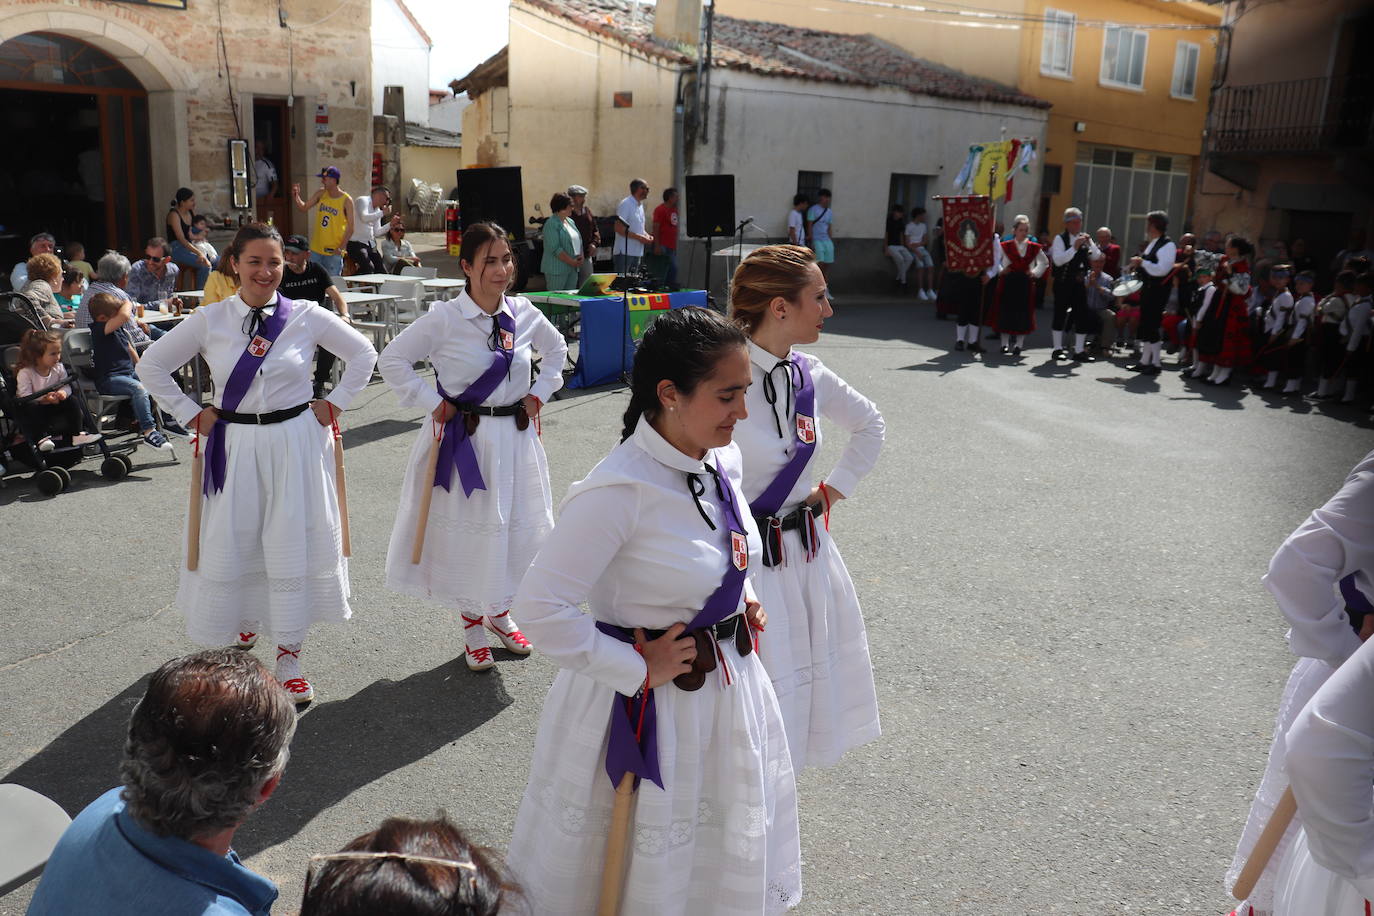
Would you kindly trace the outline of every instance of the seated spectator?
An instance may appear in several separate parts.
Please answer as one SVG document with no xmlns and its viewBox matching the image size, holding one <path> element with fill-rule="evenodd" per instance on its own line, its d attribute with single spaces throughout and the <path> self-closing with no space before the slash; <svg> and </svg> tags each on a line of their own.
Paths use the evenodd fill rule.
<svg viewBox="0 0 1374 916">
<path fill-rule="evenodd" d="M 414 251 L 409 241 L 405 238 L 406 232 L 404 225 L 398 220 L 393 220 L 388 232 L 379 242 L 379 248 L 386 271 L 398 275 L 405 266 L 421 266 L 421 261 Z"/>
<path fill-rule="evenodd" d="M 155 422 L 149 394 L 136 376 L 134 370 L 138 357 L 127 326 L 132 316 L 133 302 L 121 300 L 108 293 L 101 292 L 89 296 L 89 308 L 94 366 L 94 379 L 97 390 L 105 395 L 130 397 L 134 416 L 146 443 L 154 449 L 170 451 L 172 447 Z M 174 431 L 185 432 L 178 427 Z"/>
<path fill-rule="evenodd" d="M 38 450 L 46 452 L 56 447 L 55 436 L 77 446 L 97 441 L 102 437 L 84 431 L 83 415 L 69 386 L 51 391 L 21 405 L 28 421 L 38 437 L 36 443 Z M 28 330 L 22 337 L 16 371 L 17 394 L 22 399 L 67 380 L 66 368 L 60 363 L 62 334 L 54 330 Z"/>
<path fill-rule="evenodd" d="M 926 221 L 926 209 L 919 207 L 913 208 L 903 233 L 903 244 L 913 256 L 913 265 L 916 272 L 916 284 L 918 300 L 934 302 L 936 298 L 931 279 L 934 263 L 927 246 L 928 229 Z"/>
<path fill-rule="evenodd" d="M 1099 228 L 1094 234 L 1095 241 L 1099 250 L 1103 253 L 1104 257 L 1103 273 L 1115 278 L 1119 278 L 1122 250 L 1120 245 L 1116 243 L 1111 228 L 1103 226 Z"/>
<path fill-rule="evenodd" d="M 279 893 L 274 883 L 244 867 L 231 847 L 234 834 L 252 812 L 270 798 L 282 778 L 297 720 L 293 705 L 261 662 L 250 653 L 230 648 L 204 651 L 167 662 L 153 674 L 145 694 L 132 713 L 120 772 L 123 786 L 104 793 L 76 817 L 55 848 L 30 905 L 29 916 L 65 916 L 94 913 L 111 916 L 226 914 L 266 916 Z"/>
<path fill-rule="evenodd" d="M 461 913 L 467 916 L 490 916 L 511 911 L 510 905 L 521 895 L 495 854 L 472 843 L 457 827 L 442 816 L 430 822 L 388 817 L 377 830 L 352 840 L 341 853 L 312 856 L 307 874 L 301 916 L 444 916 Z"/>
<path fill-rule="evenodd" d="M 88 282 L 93 276 L 94 270 L 91 264 L 85 260 L 85 251 L 84 244 L 78 241 L 68 242 L 66 249 L 67 267 L 77 270 Z"/>
<path fill-rule="evenodd" d="M 231 242 L 215 269 L 210 273 L 199 305 L 204 306 L 229 298 L 237 293 L 241 285 L 239 278 L 233 266 L 234 256 L 236 251 Z"/>
<path fill-rule="evenodd" d="M 201 215 L 196 215 L 193 220 L 191 230 L 188 237 L 191 241 L 193 248 L 208 259 L 214 265 L 218 264 L 219 254 L 209 239 L 210 226 L 208 217 Z"/>
<path fill-rule="evenodd" d="M 182 301 L 175 294 L 176 283 L 180 268 L 172 262 L 170 247 L 163 237 L 152 237 L 145 244 L 145 257 L 131 266 L 126 290 L 135 302 L 145 303 L 146 307 L 177 314 L 181 312 Z"/>
<path fill-rule="evenodd" d="M 55 294 L 55 289 L 61 285 L 62 264 L 54 254 L 39 254 L 31 257 L 26 264 L 27 282 L 18 290 L 28 298 L 39 312 L 47 327 L 71 327 L 74 323 L 72 319 L 65 316 Z"/>
<path fill-rule="evenodd" d="M 129 260 L 117 252 L 109 251 L 101 257 L 96 266 L 96 279 L 91 283 L 75 315 L 75 326 L 80 329 L 93 323 L 86 302 L 97 293 L 109 294 L 119 301 L 125 301 L 136 307 L 130 311 L 128 333 L 135 346 L 141 348 L 162 336 L 164 330 L 141 321 L 134 314 L 138 306 L 148 308 L 146 304 L 136 302 L 127 290 L 131 267 Z"/>
<path fill-rule="evenodd" d="M 29 247 L 29 257 L 41 254 L 54 254 L 56 249 L 54 236 L 50 233 L 42 232 L 32 236 Z M 11 290 L 21 291 L 27 280 L 27 259 L 16 264 L 10 275 Z"/>
<path fill-rule="evenodd" d="M 165 237 L 170 241 L 172 258 L 179 266 L 196 271 L 196 288 L 203 288 L 214 265 L 207 257 L 193 246 L 189 235 L 196 218 L 195 212 L 196 198 L 192 189 L 183 187 L 177 190 L 165 219 L 167 232 Z"/>
<path fill-rule="evenodd" d="M 895 280 L 899 292 L 904 292 L 907 287 L 907 276 L 914 259 L 912 252 L 905 245 L 903 236 L 906 223 L 905 212 L 902 206 L 894 204 L 886 223 L 884 254 L 894 262 Z"/>
<path fill-rule="evenodd" d="M 1090 271 L 1086 283 L 1087 289 L 1086 300 L 1088 307 L 1097 315 L 1097 345 L 1103 355 L 1109 354 L 1114 346 L 1117 332 L 1116 313 L 1115 309 L 1116 301 L 1111 292 L 1117 280 L 1105 270 L 1107 258 L 1106 254 L 1099 248 L 1097 255 L 1090 259 Z"/>
<path fill-rule="evenodd" d="M 63 273 L 60 288 L 56 294 L 56 298 L 66 317 L 74 317 L 70 313 L 74 313 L 80 305 L 81 298 L 86 286 L 86 277 L 78 270 L 69 265 Z"/>
</svg>

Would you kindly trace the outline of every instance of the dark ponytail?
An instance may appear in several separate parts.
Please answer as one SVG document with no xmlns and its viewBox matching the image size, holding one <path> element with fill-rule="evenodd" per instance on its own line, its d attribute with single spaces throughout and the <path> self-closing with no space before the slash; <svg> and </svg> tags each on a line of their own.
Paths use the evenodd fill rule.
<svg viewBox="0 0 1374 916">
<path fill-rule="evenodd" d="M 696 307 L 670 310 L 656 319 L 648 328 L 634 356 L 630 402 L 625 413 L 621 441 L 631 437 L 642 416 L 652 422 L 662 410 L 657 390 L 660 381 L 669 380 L 683 394 L 690 395 L 700 383 L 713 373 L 722 354 L 731 348 L 747 346 L 747 338 L 741 328 L 713 310 Z"/>
<path fill-rule="evenodd" d="M 190 188 L 182 187 L 175 192 L 173 201 L 171 203 L 171 207 L 175 209 L 183 202 L 193 197 L 194 193 Z"/>
</svg>

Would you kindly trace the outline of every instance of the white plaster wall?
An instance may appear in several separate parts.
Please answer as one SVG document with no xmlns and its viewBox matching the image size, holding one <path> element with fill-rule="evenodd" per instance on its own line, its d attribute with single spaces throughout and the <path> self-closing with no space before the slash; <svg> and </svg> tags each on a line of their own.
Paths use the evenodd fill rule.
<svg viewBox="0 0 1374 916">
<path fill-rule="evenodd" d="M 461 133 L 463 112 L 471 103 L 464 93 L 458 96 L 451 96 L 429 106 L 428 123 L 430 127 Z"/>
<path fill-rule="evenodd" d="M 383 114 L 384 86 L 403 85 L 405 94 L 405 120 L 420 124 L 428 124 L 429 112 L 428 98 L 430 49 L 411 23 L 392 0 L 371 0 L 373 115 Z"/>
<path fill-rule="evenodd" d="M 688 174 L 735 174 L 737 220 L 752 216 L 769 237 L 786 237 L 786 218 L 801 170 L 833 173 L 835 238 L 879 238 L 883 235 L 892 173 L 934 176 L 927 183 L 927 195 L 954 195 L 953 181 L 965 161 L 969 144 L 1002 138 L 1034 137 L 1043 150 L 1046 111 L 988 102 L 959 101 L 912 95 L 906 91 L 823 84 L 719 69 L 712 74 L 711 141 L 690 151 Z M 1039 162 L 1029 174 L 1017 174 L 1013 199 L 998 212 L 1034 214 L 1039 195 Z M 939 207 L 928 199 L 924 205 L 938 218 Z"/>
</svg>

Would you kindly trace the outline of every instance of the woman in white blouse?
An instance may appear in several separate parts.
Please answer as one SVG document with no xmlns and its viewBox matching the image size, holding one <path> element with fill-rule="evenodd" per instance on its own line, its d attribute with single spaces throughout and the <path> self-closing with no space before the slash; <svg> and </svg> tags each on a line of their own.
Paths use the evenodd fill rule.
<svg viewBox="0 0 1374 916">
<path fill-rule="evenodd" d="M 790 909 L 800 898 L 800 865 L 794 777 L 776 697 L 750 640 L 751 630 L 765 622 L 745 577 L 760 558 L 758 534 L 740 493 L 740 459 L 731 434 L 746 414 L 745 393 L 751 379 L 746 340 L 739 328 L 712 311 L 692 308 L 667 312 L 650 326 L 635 356 L 631 399 L 622 442 L 568 493 L 557 525 L 521 584 L 515 607 L 540 649 L 562 668 L 546 698 L 527 786 L 507 858 L 536 913 L 592 913 L 596 905 L 614 788 L 627 773 L 642 776 L 634 804 L 621 912 L 662 916 L 758 915 Z"/>
<path fill-rule="evenodd" d="M 421 407 L 428 415 L 411 451 L 387 556 L 387 586 L 403 593 L 437 600 L 457 609 L 464 626 L 466 663 L 473 670 L 487 670 L 495 664 L 485 631 L 490 628 L 510 652 L 528 655 L 531 645 L 509 614 L 519 581 L 553 525 L 551 494 L 546 457 L 538 434 L 541 405 L 560 388 L 567 346 L 560 333 L 526 298 L 505 295 L 516 271 L 504 230 L 492 223 L 477 223 L 463 233 L 459 263 L 467 278 L 467 288 L 456 298 L 436 304 L 394 339 L 379 358 L 380 370 L 404 407 Z M 419 563 L 414 562 L 417 521 L 426 498 L 430 504 Z M 412 366 L 427 359 L 436 369 L 436 383 L 419 376 Z M 537 353 L 541 360 L 538 376 L 531 385 L 531 366 Z M 439 463 L 431 470 L 430 455 L 438 442 Z"/>
<path fill-rule="evenodd" d="M 1373 454 L 1355 467 L 1340 490 L 1306 519 L 1285 541 L 1272 558 L 1264 582 L 1291 627 L 1287 635 L 1290 650 L 1299 657 L 1288 679 L 1278 709 L 1268 763 L 1254 799 L 1225 882 L 1231 891 L 1288 785 L 1287 736 L 1298 714 L 1323 684 L 1357 651 L 1374 629 L 1374 613 L 1364 613 L 1374 595 L 1368 572 L 1374 571 L 1374 458 Z M 1272 913 L 1279 866 L 1300 832 L 1304 814 L 1301 810 L 1282 838 L 1246 900 L 1236 911 L 1243 916 Z"/>
<path fill-rule="evenodd" d="M 752 381 L 746 400 L 750 416 L 739 424 L 734 435 L 744 461 L 743 489 L 764 540 L 763 562 L 752 570 L 751 579 L 762 605 L 770 611 L 770 627 L 759 643 L 760 657 L 777 693 L 795 768 L 833 765 L 849 749 L 879 737 L 880 724 L 866 629 L 854 585 L 828 529 L 829 507 L 854 493 L 859 481 L 875 466 L 884 438 L 884 422 L 877 408 L 814 357 L 793 348 L 817 342 L 824 320 L 832 315 L 824 279 L 809 249 L 781 244 L 758 249 L 738 266 L 731 285 L 731 318 L 749 334 Z M 822 442 L 821 416 L 850 435 L 837 465 L 822 482 L 813 459 Z"/>
<path fill-rule="evenodd" d="M 315 621 L 342 621 L 351 616 L 347 559 L 342 556 L 341 523 L 334 478 L 333 423 L 369 380 L 377 357 L 369 341 L 335 314 L 310 302 L 286 300 L 278 294 L 284 263 L 282 240 L 275 228 L 255 223 L 240 229 L 233 242 L 233 267 L 243 284 L 235 295 L 198 309 L 147 349 L 136 367 L 142 384 L 179 423 L 197 429 L 205 458 L 205 495 L 202 508 L 198 570 L 182 569 L 176 603 L 187 619 L 188 635 L 199 644 L 253 646 L 264 623 L 277 641 L 276 676 L 297 703 L 314 698 L 314 687 L 301 675 L 300 656 L 305 635 Z M 199 355 L 210 367 L 218 403 L 205 408 L 182 392 L 170 374 Z M 311 365 L 317 346 L 339 355 L 347 365 L 340 381 L 327 398 L 314 401 Z"/>
</svg>

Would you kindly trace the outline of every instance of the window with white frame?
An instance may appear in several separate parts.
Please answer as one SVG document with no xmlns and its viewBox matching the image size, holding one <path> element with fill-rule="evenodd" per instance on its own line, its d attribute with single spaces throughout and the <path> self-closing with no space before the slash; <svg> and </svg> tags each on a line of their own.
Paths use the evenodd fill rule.
<svg viewBox="0 0 1374 916">
<path fill-rule="evenodd" d="M 1147 39 L 1147 32 L 1119 26 L 1108 26 L 1104 31 L 1104 40 L 1100 81 L 1105 85 L 1136 89 L 1143 89 Z"/>
<path fill-rule="evenodd" d="M 1076 16 L 1072 13 L 1046 8 L 1043 26 L 1041 74 L 1070 78 L 1072 71 Z"/>
<path fill-rule="evenodd" d="M 1200 54 L 1200 45 L 1193 43 L 1180 41 L 1177 45 L 1172 84 L 1171 95 L 1176 98 L 1185 99 L 1195 99 L 1197 73 Z"/>
</svg>

